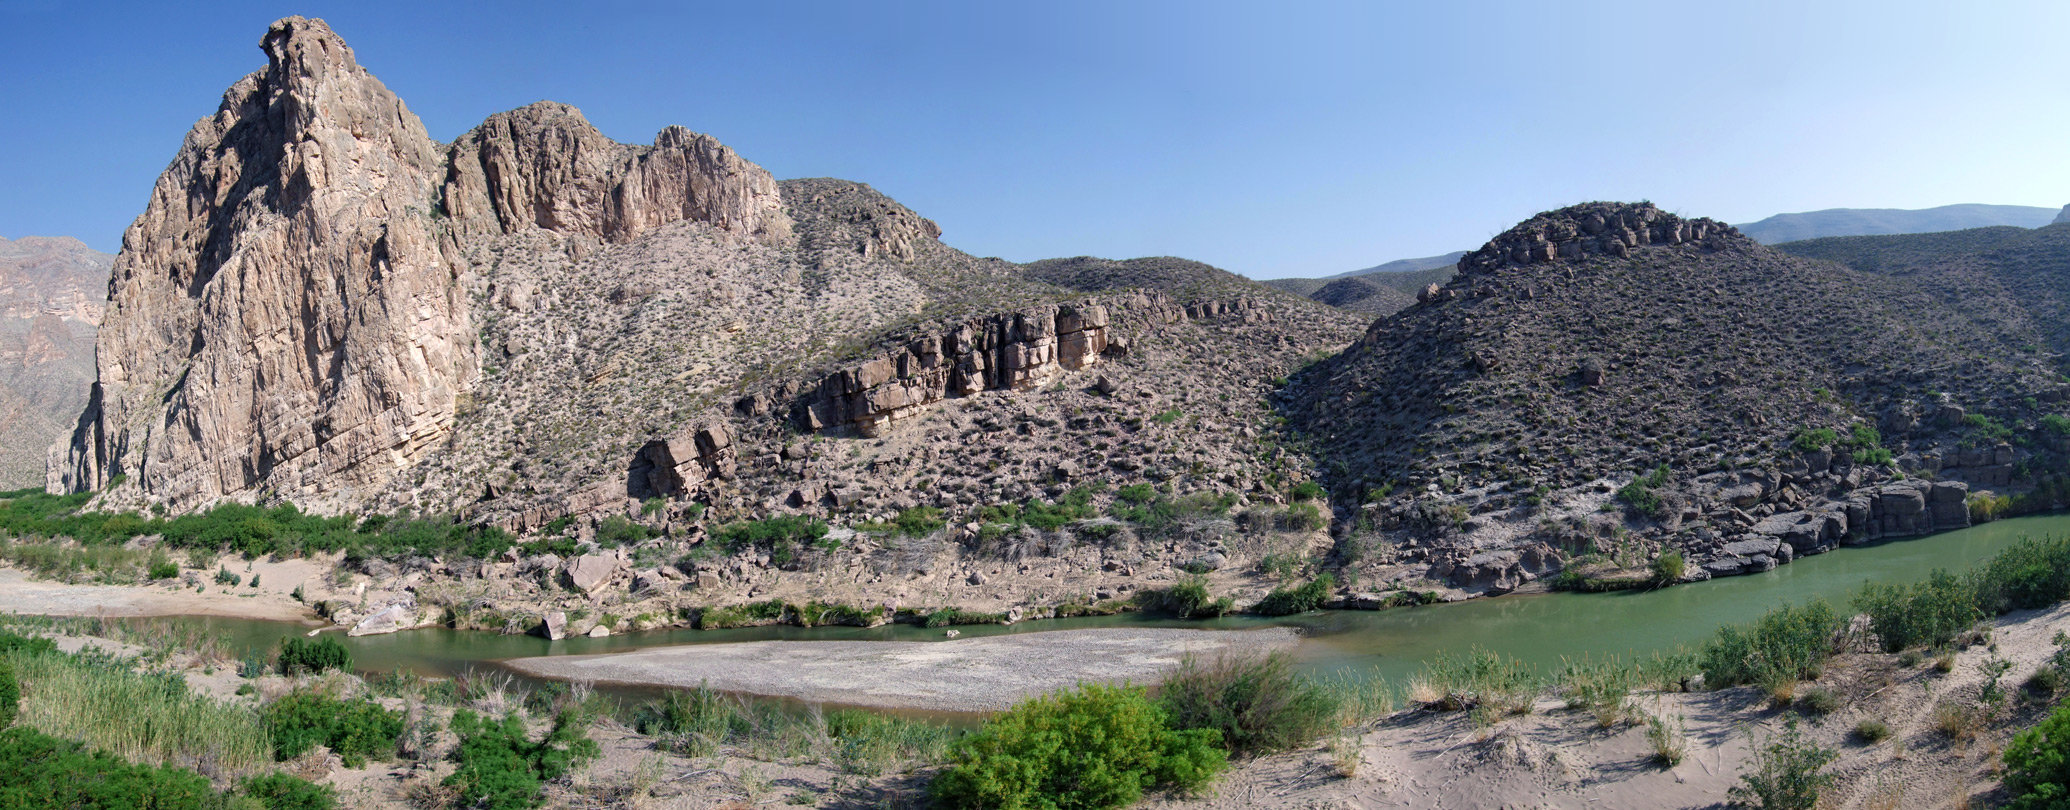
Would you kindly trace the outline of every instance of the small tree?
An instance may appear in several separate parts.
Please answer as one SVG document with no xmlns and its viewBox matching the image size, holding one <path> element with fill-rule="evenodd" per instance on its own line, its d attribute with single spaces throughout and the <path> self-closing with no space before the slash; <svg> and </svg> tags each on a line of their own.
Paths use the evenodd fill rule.
<svg viewBox="0 0 2070 810">
<path fill-rule="evenodd" d="M 2016 735 L 2002 757 L 2008 769 L 2003 783 L 2014 798 L 2008 807 L 2014 810 L 2050 810 L 2070 806 L 2070 705 L 2056 707 L 2051 715 L 2039 724 Z"/>
</svg>

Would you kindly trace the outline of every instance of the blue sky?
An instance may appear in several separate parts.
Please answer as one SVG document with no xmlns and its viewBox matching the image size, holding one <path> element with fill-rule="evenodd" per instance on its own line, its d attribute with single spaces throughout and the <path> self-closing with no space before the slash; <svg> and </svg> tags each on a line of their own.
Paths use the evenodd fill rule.
<svg viewBox="0 0 2070 810">
<path fill-rule="evenodd" d="M 293 13 L 326 18 L 440 140 L 450 140 L 492 113 L 546 98 L 576 105 L 610 137 L 642 144 L 670 123 L 709 133 L 780 177 L 835 176 L 869 183 L 943 225 L 944 241 L 975 254 L 1009 257 L 1180 255 L 1261 278 L 1334 274 L 1392 259 L 1473 247 L 1531 213 L 1587 199 L 1649 199 L 1672 210 L 1733 221 L 1828 207 L 1920 207 L 1967 202 L 2062 206 L 2070 197 L 2070 3 L 1148 3 L 377 3 L 112 3 L 0 0 L 0 236 L 69 234 L 111 252 L 194 120 L 212 113 L 224 88 L 265 61 L 256 44 L 270 20 Z"/>
</svg>

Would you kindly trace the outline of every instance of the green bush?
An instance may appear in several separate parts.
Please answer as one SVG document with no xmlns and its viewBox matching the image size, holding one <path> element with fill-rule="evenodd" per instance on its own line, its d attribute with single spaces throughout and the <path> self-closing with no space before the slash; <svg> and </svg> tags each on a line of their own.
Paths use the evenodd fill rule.
<svg viewBox="0 0 2070 810">
<path fill-rule="evenodd" d="M 1204 577 L 1194 576 L 1180 581 L 1169 588 L 1160 590 L 1148 589 L 1139 592 L 1137 596 L 1138 605 L 1145 609 L 1165 612 L 1181 618 L 1216 618 L 1227 614 L 1234 608 L 1233 600 L 1229 597 L 1214 598 L 1208 591 Z"/>
<path fill-rule="evenodd" d="M 306 674 L 317 674 L 330 670 L 350 672 L 353 660 L 348 649 L 340 642 L 328 635 L 312 640 L 302 637 L 289 637 L 284 641 L 278 659 L 279 670 L 283 675 Z"/>
<path fill-rule="evenodd" d="M 240 783 L 239 793 L 257 800 L 267 810 L 335 810 L 338 805 L 336 791 L 328 785 L 319 785 L 286 773 L 275 772 L 261 776 L 249 778 Z"/>
<path fill-rule="evenodd" d="M 1925 582 L 1897 585 L 1866 582 L 1853 602 L 1855 609 L 1868 616 L 1870 625 L 1885 652 L 1894 653 L 1917 646 L 1940 647 L 1949 644 L 1956 635 L 1972 626 L 1983 617 L 1976 605 L 1976 589 L 1969 583 L 1944 570 L 1936 569 Z"/>
<path fill-rule="evenodd" d="M 1793 718 L 1783 734 L 1772 737 L 1765 744 L 1756 746 L 1750 769 L 1741 773 L 1742 783 L 1727 791 L 1735 803 L 1768 810 L 1812 810 L 1817 807 L 1822 791 L 1831 785 L 1834 777 L 1821 769 L 1839 756 L 1834 750 L 1822 747 L 1803 736 Z"/>
<path fill-rule="evenodd" d="M 909 537 L 920 538 L 941 530 L 947 525 L 940 509 L 932 506 L 921 506 L 902 510 L 891 522 L 899 533 Z"/>
<path fill-rule="evenodd" d="M 780 566 L 792 563 L 803 548 L 823 538 L 830 530 L 823 520 L 795 515 L 782 515 L 761 520 L 730 523 L 712 530 L 713 540 L 720 549 L 731 554 L 751 547 L 768 551 L 772 562 Z"/>
<path fill-rule="evenodd" d="M 179 567 L 166 554 L 162 548 L 154 550 L 149 560 L 147 574 L 148 578 L 154 580 L 160 580 L 173 578 L 179 576 Z"/>
<path fill-rule="evenodd" d="M 1326 571 L 1309 582 L 1294 587 L 1282 586 L 1274 589 L 1252 608 L 1253 612 L 1270 616 L 1289 615 L 1319 609 L 1327 601 L 1335 587 L 1334 577 Z"/>
<path fill-rule="evenodd" d="M 1813 452 L 1822 450 L 1832 447 L 1839 439 L 1838 434 L 1830 428 L 1800 428 L 1792 436 L 1792 446 L 1796 449 L 1803 452 Z"/>
<path fill-rule="evenodd" d="M 2053 537 L 2039 540 L 2028 538 L 2009 546 L 1973 570 L 1976 609 L 1986 613 L 1997 614 L 2016 609 L 2033 609 L 2049 607 L 2070 597 L 2070 539 Z"/>
<path fill-rule="evenodd" d="M 1654 582 L 1660 585 L 1667 585 L 1679 582 L 1686 569 L 1686 558 L 1681 550 L 1668 550 L 1655 558 L 1650 565 Z"/>
<path fill-rule="evenodd" d="M 1699 652 L 1698 659 L 1707 684 L 1715 688 L 1744 684 L 1764 683 L 1777 679 L 1802 680 L 1818 673 L 1832 653 L 1833 639 L 1843 622 L 1826 602 L 1814 600 L 1800 606 L 1784 605 L 1768 612 L 1752 624 L 1722 626 Z"/>
<path fill-rule="evenodd" d="M 598 525 L 595 540 L 599 547 L 609 549 L 635 545 L 660 535 L 660 531 L 632 521 L 621 515 L 613 515 L 606 518 Z"/>
<path fill-rule="evenodd" d="M 1304 481 L 1293 488 L 1291 492 L 1292 499 L 1297 502 L 1311 501 L 1323 498 L 1326 494 L 1324 489 L 1319 483 L 1312 481 Z"/>
<path fill-rule="evenodd" d="M 1210 663 L 1188 654 L 1159 685 L 1157 701 L 1168 717 L 1170 726 L 1180 729 L 1212 729 L 1217 731 L 1224 747 L 1234 755 L 1252 755 L 1274 753 L 1300 748 L 1334 730 L 1343 701 L 1323 685 L 1295 671 L 1292 655 L 1278 651 L 1261 655 L 1228 654 Z"/>
<path fill-rule="evenodd" d="M 4 657 L 0 657 L 0 729 L 11 726 L 19 714 L 20 685 L 15 675 L 12 663 Z"/>
<path fill-rule="evenodd" d="M 227 568 L 220 568 L 213 578 L 216 584 L 234 587 L 241 583 L 241 577 L 227 570 Z"/>
<path fill-rule="evenodd" d="M 1133 805 L 1146 789 L 1167 787 L 1190 791 L 1204 786 L 1228 766 L 1217 732 L 1209 729 L 1172 730 L 1162 710 L 1135 687 L 1087 684 L 1071 690 L 1024 701 L 950 747 L 950 765 L 929 784 L 932 798 L 943 807 L 991 810 L 1095 810 Z"/>
<path fill-rule="evenodd" d="M 84 744 L 47 735 L 25 726 L 0 731 L 0 808 L 65 808 L 69 810 L 128 810 L 139 807 L 154 810 L 199 810 L 221 806 L 221 799 L 202 775 L 182 768 L 132 764 L 109 752 L 88 749 Z"/>
<path fill-rule="evenodd" d="M 1672 471 L 1665 463 L 1650 472 L 1638 477 L 1617 491 L 1616 497 L 1633 510 L 1641 514 L 1657 518 L 1665 517 L 1668 505 L 1654 490 L 1664 486 L 1668 481 Z"/>
<path fill-rule="evenodd" d="M 2006 768 L 2004 785 L 2014 799 L 2008 807 L 2014 810 L 2056 810 L 2070 805 L 2070 705 L 2060 705 L 2036 726 L 2017 733 L 2002 755 Z"/>
<path fill-rule="evenodd" d="M 368 757 L 383 758 L 394 749 L 404 729 L 403 713 L 386 709 L 369 699 L 341 700 L 313 691 L 297 690 L 266 706 L 261 716 L 273 741 L 276 759 L 283 761 L 297 757 L 319 744 L 327 746 L 351 768 L 362 767 Z"/>
<path fill-rule="evenodd" d="M 1279 519 L 1283 528 L 1295 531 L 1317 531 L 1327 526 L 1327 520 L 1323 515 L 1319 506 L 1313 503 L 1297 503 L 1288 506 Z"/>
<path fill-rule="evenodd" d="M 543 739 L 533 743 L 527 736 L 521 719 L 515 713 L 498 720 L 486 720 L 470 710 L 462 709 L 453 714 L 452 728 L 459 740 L 453 755 L 458 768 L 442 783 L 456 789 L 464 806 L 493 810 L 522 810 L 540 805 L 543 782 L 563 776 L 581 764 L 600 755 L 600 747 L 583 732 L 584 719 L 571 710 L 562 710 Z"/>
</svg>

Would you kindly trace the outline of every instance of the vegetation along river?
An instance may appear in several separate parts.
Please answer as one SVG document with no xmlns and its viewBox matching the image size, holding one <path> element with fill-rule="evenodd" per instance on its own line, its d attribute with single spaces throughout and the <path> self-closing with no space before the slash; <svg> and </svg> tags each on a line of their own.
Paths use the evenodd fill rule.
<svg viewBox="0 0 2070 810">
<path fill-rule="evenodd" d="M 1777 604 L 1823 598 L 1842 608 L 1865 580 L 1904 582 L 1923 578 L 1936 568 L 1966 569 L 2022 538 L 2070 533 L 2070 512 L 2003 520 L 1941 534 L 1848 548 L 1802 559 L 1769 572 L 1644 591 L 1515 595 L 1428 606 L 1377 611 L 1327 611 L 1280 618 L 1234 617 L 1202 622 L 1159 619 L 1138 614 L 960 627 L 963 637 L 1100 627 L 1151 626 L 1232 629 L 1277 625 L 1297 627 L 1303 636 L 1296 653 L 1311 671 L 1385 678 L 1399 685 L 1423 663 L 1444 651 L 1463 652 L 1477 646 L 1512 655 L 1545 668 L 1570 657 L 1644 654 L 1698 644 L 1722 624 L 1750 621 Z M 412 671 L 424 676 L 451 676 L 517 657 L 588 654 L 670 645 L 773 640 L 942 640 L 944 631 L 896 624 L 877 628 L 779 626 L 705 631 L 684 629 L 551 641 L 540 638 L 438 628 L 343 639 L 362 672 Z M 240 653 L 273 648 L 287 635 L 306 633 L 310 627 L 289 622 L 182 616 L 168 621 L 201 625 L 223 636 Z"/>
</svg>

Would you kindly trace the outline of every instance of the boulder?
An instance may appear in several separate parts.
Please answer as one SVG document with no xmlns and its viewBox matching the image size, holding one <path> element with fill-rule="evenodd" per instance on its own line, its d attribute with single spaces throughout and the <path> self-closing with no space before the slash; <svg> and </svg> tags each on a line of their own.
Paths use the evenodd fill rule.
<svg viewBox="0 0 2070 810">
<path fill-rule="evenodd" d="M 561 640 L 567 636 L 568 619 L 566 613 L 556 611 L 545 615 L 539 630 L 541 634 L 551 640 Z"/>
<path fill-rule="evenodd" d="M 569 587 L 586 594 L 594 594 L 606 586 L 617 572 L 620 561 L 614 556 L 599 554 L 586 554 L 572 560 L 564 567 L 564 577 Z"/>
<path fill-rule="evenodd" d="M 387 606 L 364 618 L 347 631 L 347 635 L 353 637 L 368 635 L 391 633 L 416 626 L 417 620 L 414 604 L 410 602 L 398 602 Z"/>
</svg>

